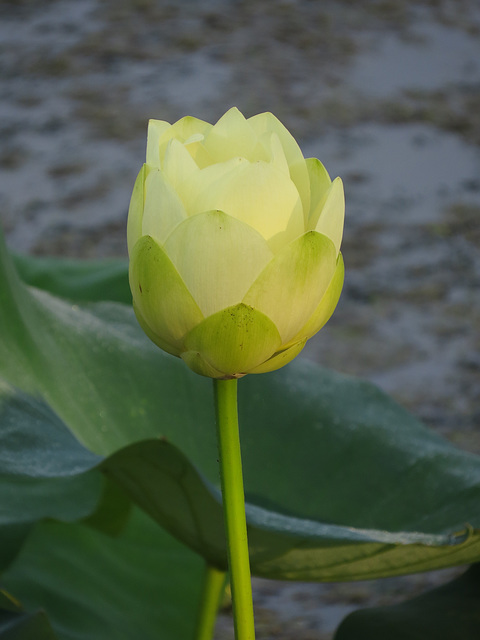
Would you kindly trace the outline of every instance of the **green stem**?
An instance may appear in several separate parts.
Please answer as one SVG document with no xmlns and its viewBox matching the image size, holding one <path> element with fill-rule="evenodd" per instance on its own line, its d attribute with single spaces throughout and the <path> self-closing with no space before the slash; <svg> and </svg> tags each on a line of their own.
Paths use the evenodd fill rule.
<svg viewBox="0 0 480 640">
<path fill-rule="evenodd" d="M 218 611 L 225 588 L 226 580 L 226 573 L 206 563 L 203 587 L 195 634 L 195 640 L 212 640 L 214 633 L 216 620 Z"/>
<path fill-rule="evenodd" d="M 255 640 L 252 593 L 246 524 L 245 507 L 237 406 L 237 379 L 230 380 L 214 380 L 215 399 L 217 422 L 217 434 L 220 462 L 220 470 L 227 544 L 235 633 L 236 640 Z"/>
</svg>

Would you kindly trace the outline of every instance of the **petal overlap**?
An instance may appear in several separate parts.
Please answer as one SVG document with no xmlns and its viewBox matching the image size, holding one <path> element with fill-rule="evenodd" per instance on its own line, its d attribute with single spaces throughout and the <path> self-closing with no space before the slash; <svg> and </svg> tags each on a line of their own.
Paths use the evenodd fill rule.
<svg viewBox="0 0 480 640">
<path fill-rule="evenodd" d="M 278 234 L 289 230 L 292 240 L 304 231 L 303 213 L 298 192 L 291 180 L 275 167 L 260 160 L 256 163 L 243 162 L 226 174 L 209 188 L 204 188 L 197 198 L 195 205 L 196 211 L 207 211 L 213 209 L 219 209 L 250 226 L 263 236 L 268 241 Z"/>
<path fill-rule="evenodd" d="M 303 205 L 305 211 L 309 211 L 310 207 L 310 188 L 308 172 L 302 152 L 296 140 L 281 122 L 271 113 L 266 112 L 255 116 L 249 119 L 249 123 L 258 135 L 267 132 L 274 132 L 278 135 L 285 153 L 289 167 L 292 180 L 297 186 Z"/>
<path fill-rule="evenodd" d="M 335 270 L 336 261 L 334 244 L 327 237 L 316 232 L 307 232 L 281 250 L 266 267 L 252 285 L 242 301 L 265 313 L 276 325 L 284 343 L 288 343 L 312 314 L 327 289 Z"/>
<path fill-rule="evenodd" d="M 169 256 L 205 317 L 241 301 L 251 284 L 273 256 L 264 238 L 252 228 L 221 211 L 215 210 L 198 214 L 185 220 L 174 230 L 165 243 L 165 252 Z"/>
<path fill-rule="evenodd" d="M 159 244 L 163 244 L 166 239 L 177 225 L 184 220 L 187 216 L 184 206 L 177 194 L 161 171 L 157 169 L 151 169 L 145 181 L 145 189 L 144 208 L 142 220 L 142 235 L 148 235 L 154 238 Z"/>
<path fill-rule="evenodd" d="M 175 350 L 180 349 L 184 335 L 198 324 L 203 321 L 204 317 L 181 277 L 170 259 L 163 249 L 149 236 L 144 236 L 138 241 L 133 250 L 130 261 L 129 278 L 134 304 L 141 316 L 148 325 L 153 333 Z M 176 313 L 172 313 L 172 309 L 176 309 Z"/>
<path fill-rule="evenodd" d="M 127 243 L 129 255 L 130 255 L 136 242 L 142 237 L 142 227 L 144 211 L 145 195 L 144 187 L 145 185 L 146 167 L 144 163 L 137 177 L 134 185 L 129 207 L 127 226 Z"/>
<path fill-rule="evenodd" d="M 281 347 L 281 339 L 275 324 L 257 309 L 241 303 L 224 309 L 210 316 L 190 331 L 185 340 L 186 352 L 197 353 L 210 365 L 215 369 L 222 372 L 225 377 L 236 377 L 261 364 Z"/>
<path fill-rule="evenodd" d="M 332 183 L 323 205 L 319 214 L 319 218 L 314 229 L 318 232 L 322 233 L 329 237 L 335 245 L 337 256 L 339 252 L 343 233 L 345 209 L 345 202 L 343 184 L 341 178 L 336 178 Z"/>
<path fill-rule="evenodd" d="M 338 303 L 342 290 L 344 279 L 344 262 L 341 252 L 337 260 L 337 264 L 332 278 L 326 290 L 319 303 L 307 322 L 296 335 L 292 338 L 291 343 L 295 343 L 300 340 L 306 340 L 314 335 L 327 323 L 334 311 Z"/>
</svg>

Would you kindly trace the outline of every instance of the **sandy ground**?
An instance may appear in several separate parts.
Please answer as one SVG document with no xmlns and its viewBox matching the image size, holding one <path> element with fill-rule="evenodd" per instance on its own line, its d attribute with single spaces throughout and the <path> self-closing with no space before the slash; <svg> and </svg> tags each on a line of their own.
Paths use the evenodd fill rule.
<svg viewBox="0 0 480 640">
<path fill-rule="evenodd" d="M 300 141 L 306 156 L 319 156 L 333 176 L 341 175 L 346 185 L 347 211 L 344 252 L 347 274 L 343 298 L 331 322 L 308 346 L 304 355 L 338 370 L 370 378 L 458 446 L 480 453 L 479 423 L 480 369 L 480 8 L 477 2 L 406 2 L 368 0 L 359 7 L 349 1 L 219 2 L 156 2 L 152 0 L 64 0 L 11 2 L 0 6 L 0 215 L 11 248 L 33 253 L 90 257 L 125 255 L 125 222 L 131 188 L 144 156 L 146 122 L 149 116 L 173 121 L 189 113 L 213 122 L 233 104 L 249 115 L 268 109 L 280 117 Z M 294 585 L 255 581 L 259 638 L 328 639 L 343 615 L 360 606 L 397 601 L 445 578 L 442 574 L 346 585 Z M 228 611 L 219 622 L 218 639 L 232 637 Z"/>
</svg>

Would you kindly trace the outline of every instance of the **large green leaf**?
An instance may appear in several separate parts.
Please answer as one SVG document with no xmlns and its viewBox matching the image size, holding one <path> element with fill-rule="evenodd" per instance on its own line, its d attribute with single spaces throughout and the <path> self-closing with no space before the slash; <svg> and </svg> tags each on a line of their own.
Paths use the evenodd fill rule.
<svg viewBox="0 0 480 640">
<path fill-rule="evenodd" d="M 408 532 L 358 528 L 285 515 L 278 510 L 266 509 L 251 501 L 246 505 L 251 566 L 254 574 L 270 578 L 301 580 L 353 580 L 420 571 L 469 562 L 471 558 L 478 557 L 480 544 L 477 535 L 461 532 L 457 534 L 421 532 L 420 527 Z M 129 494 L 133 499 L 159 523 L 186 544 L 201 554 L 212 564 L 226 571 L 226 556 L 220 491 L 201 474 L 176 447 L 166 442 L 151 440 L 134 444 L 121 450 L 107 459 L 102 466 Z M 465 511 L 475 511 L 476 505 L 472 503 L 464 505 Z M 428 513 L 432 525 L 438 513 Z"/>
<path fill-rule="evenodd" d="M 84 525 L 47 522 L 36 525 L 23 550 L 2 579 L 8 591 L 21 600 L 27 610 L 44 609 L 59 640 L 130 640 L 135 637 L 144 640 L 175 640 L 192 637 L 199 597 L 203 564 L 200 558 L 174 540 L 145 515 L 135 510 L 127 526 L 119 537 L 113 538 Z M 20 634 L 18 639 L 25 640 L 31 636 Z"/>
<path fill-rule="evenodd" d="M 0 610 L 0 640 L 59 640 L 53 631 L 47 616 L 45 612 L 41 611 L 30 613 L 25 612 L 15 613 Z"/>
<path fill-rule="evenodd" d="M 480 557 L 480 458 L 457 450 L 420 425 L 415 419 L 371 385 L 333 373 L 300 360 L 277 372 L 240 380 L 240 413 L 248 511 L 251 533 L 254 572 L 263 576 L 308 580 L 344 580 L 398 574 L 469 562 Z M 142 334 L 129 307 L 111 302 L 80 306 L 57 299 L 45 292 L 24 288 L 3 253 L 0 328 L 0 373 L 22 389 L 38 391 L 88 449 L 105 456 L 118 453 L 118 459 L 105 462 L 110 472 L 139 503 L 180 538 L 221 566 L 225 566 L 219 499 L 212 395 L 209 381 L 190 372 L 182 362 L 157 350 Z M 157 438 L 157 442 L 133 450 L 119 451 L 130 444 Z M 181 507 L 170 517 L 174 492 L 184 496 Z M 148 447 L 163 460 L 162 468 L 144 454 Z M 178 462 L 185 475 L 168 474 Z M 161 452 L 158 439 L 163 438 L 168 444 Z M 143 464 L 152 471 L 148 477 L 142 470 Z"/>
<path fill-rule="evenodd" d="M 79 444 L 49 408 L 22 393 L 4 387 L 0 439 L 0 466 L 7 472 L 3 479 L 2 492 L 9 500 L 5 501 L 3 518 L 10 526 L 34 521 L 48 516 L 71 520 L 87 516 L 90 524 L 115 533 L 121 528 L 129 511 L 124 498 L 116 492 L 114 482 L 109 482 L 103 500 L 97 505 L 99 497 L 98 466 L 121 487 L 158 522 L 186 544 L 206 557 L 210 563 L 226 570 L 226 558 L 220 492 L 189 461 L 178 448 L 164 440 L 148 440 L 129 445 L 105 459 L 90 453 Z M 364 563 L 366 550 L 370 571 L 378 570 L 378 563 L 368 558 L 373 546 L 355 543 L 399 542 L 398 534 L 349 528 L 291 517 L 249 503 L 247 507 L 252 570 L 259 575 L 305 579 L 327 579 L 331 570 L 337 579 L 351 577 L 351 572 Z M 410 533 L 407 542 L 434 546 L 422 549 L 421 560 L 430 564 L 444 561 L 445 549 L 437 546 L 450 542 L 446 536 Z M 391 544 L 386 553 L 392 570 L 402 568 L 406 555 L 412 560 L 414 547 Z M 450 550 L 457 557 L 470 557 L 471 548 L 467 545 L 452 546 Z M 336 540 L 334 555 L 324 550 Z M 4 561 L 11 561 L 13 555 L 11 551 Z M 333 557 L 336 564 L 329 568 Z M 17 547 L 23 541 L 17 537 Z M 8 546 L 1 550 L 7 554 Z"/>
<path fill-rule="evenodd" d="M 466 573 L 449 583 L 397 605 L 359 610 L 347 616 L 340 626 L 335 636 L 335 640 L 414 640 L 477 640 L 480 636 L 480 565 L 477 564 L 468 569 Z"/>
<path fill-rule="evenodd" d="M 92 514 L 98 504 L 102 483 L 101 473 L 92 471 L 101 459 L 81 446 L 51 410 L 41 402 L 22 393 L 0 380 L 0 570 L 6 566 L 18 551 L 32 524 L 42 518 L 55 518 L 65 521 L 74 521 Z"/>
<path fill-rule="evenodd" d="M 0 381 L 0 570 L 4 569 L 1 582 L 27 606 L 25 610 L 0 591 L 0 638 L 7 640 L 56 640 L 50 621 L 60 639 L 157 638 L 168 640 L 191 636 L 200 586 L 200 559 L 186 548 L 170 538 L 159 526 L 137 512 L 128 524 L 128 504 L 113 483 L 103 481 L 98 466 L 102 459 L 82 446 L 49 407 Z M 67 522 L 83 519 L 83 525 L 48 522 L 34 527 L 34 522 L 51 518 Z M 111 538 L 91 527 L 113 533 L 123 532 L 118 538 Z"/>
</svg>

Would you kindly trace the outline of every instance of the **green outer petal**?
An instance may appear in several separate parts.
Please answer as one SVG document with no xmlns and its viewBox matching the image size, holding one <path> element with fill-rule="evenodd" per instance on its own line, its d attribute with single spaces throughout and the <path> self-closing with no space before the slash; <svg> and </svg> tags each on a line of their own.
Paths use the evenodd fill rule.
<svg viewBox="0 0 480 640">
<path fill-rule="evenodd" d="M 265 313 L 276 325 L 284 343 L 288 343 L 298 332 L 312 314 L 326 291 L 334 273 L 336 264 L 335 247 L 329 238 L 314 231 L 309 231 L 282 249 L 266 267 L 243 298 L 243 302 Z"/>
<path fill-rule="evenodd" d="M 305 340 L 298 342 L 290 347 L 279 352 L 273 355 L 271 358 L 260 365 L 248 371 L 247 373 L 256 374 L 274 371 L 284 366 L 292 361 L 302 350 L 306 343 L 306 338 Z"/>
<path fill-rule="evenodd" d="M 161 341 L 170 344 L 173 351 L 180 350 L 183 336 L 196 325 L 203 321 L 204 317 L 165 251 L 150 236 L 144 236 L 138 241 L 133 250 L 129 268 L 129 278 L 134 304 L 150 329 Z"/>
<path fill-rule="evenodd" d="M 172 187 L 167 181 L 162 171 L 155 169 L 151 169 L 148 174 L 145 181 L 145 200 L 141 234 L 142 236 L 148 235 L 155 239 L 158 244 L 162 245 L 168 236 L 179 223 L 186 219 L 187 215 L 182 202 Z"/>
<path fill-rule="evenodd" d="M 320 215 L 318 222 L 315 228 L 316 231 L 324 234 L 331 239 L 335 246 L 337 254 L 339 253 L 343 234 L 345 211 L 345 201 L 343 183 L 338 176 L 333 182 L 322 209 Z"/>
<path fill-rule="evenodd" d="M 186 219 L 174 230 L 165 243 L 165 250 L 205 317 L 232 305 L 240 303 L 251 285 L 273 256 L 264 238 L 249 226 L 220 211 L 208 211 Z"/>
<path fill-rule="evenodd" d="M 314 335 L 325 325 L 332 315 L 338 303 L 342 290 L 344 279 L 344 262 L 341 252 L 337 259 L 337 266 L 332 279 L 325 293 L 316 309 L 306 324 L 292 340 L 291 343 L 304 338 L 308 339 Z"/>
<path fill-rule="evenodd" d="M 241 303 L 222 310 L 212 315 L 191 330 L 185 338 L 185 346 L 187 351 L 196 352 L 212 367 L 226 376 L 234 376 L 241 374 L 257 366 L 273 355 L 281 346 L 281 338 L 273 322 L 258 310 Z"/>
<path fill-rule="evenodd" d="M 138 174 L 134 185 L 129 207 L 127 225 L 127 242 L 129 255 L 131 255 L 134 246 L 138 240 L 142 235 L 142 224 L 145 198 L 144 193 L 144 185 L 146 173 L 146 165 L 144 164 Z"/>
<path fill-rule="evenodd" d="M 172 128 L 171 124 L 167 122 L 159 120 L 151 119 L 148 124 L 146 157 L 146 163 L 150 166 L 158 168 L 161 168 L 160 153 L 160 142 L 168 130 Z"/>
<path fill-rule="evenodd" d="M 307 230 L 311 230 L 315 229 L 317 223 L 323 206 L 327 197 L 332 182 L 329 175 L 324 166 L 317 158 L 307 158 L 306 164 L 310 179 L 311 198 L 310 203 L 310 211 L 308 215 L 307 226 Z"/>
<path fill-rule="evenodd" d="M 309 176 L 304 157 L 302 152 L 296 140 L 286 128 L 272 113 L 266 112 L 249 118 L 247 122 L 250 124 L 259 137 L 267 131 L 274 132 L 277 134 L 281 142 L 289 165 L 291 178 L 296 185 L 302 201 L 303 209 L 305 213 L 310 211 L 310 189 Z"/>
<path fill-rule="evenodd" d="M 209 364 L 201 354 L 196 351 L 186 351 L 181 354 L 182 359 L 192 371 L 200 375 L 207 377 L 219 379 L 225 378 L 225 374 L 223 372 L 219 371 Z"/>
<path fill-rule="evenodd" d="M 138 322 L 140 326 L 148 338 L 155 344 L 163 350 L 172 355 L 176 356 L 180 356 L 181 350 L 163 340 L 153 332 L 143 317 L 134 301 L 133 304 L 133 308 Z"/>
</svg>

